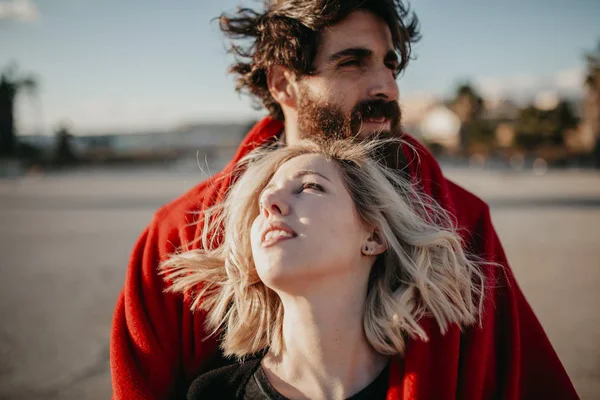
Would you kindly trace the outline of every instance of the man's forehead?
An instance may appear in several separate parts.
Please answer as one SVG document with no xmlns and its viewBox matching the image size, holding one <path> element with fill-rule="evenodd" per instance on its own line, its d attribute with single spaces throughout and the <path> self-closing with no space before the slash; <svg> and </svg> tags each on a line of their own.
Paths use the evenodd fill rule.
<svg viewBox="0 0 600 400">
<path fill-rule="evenodd" d="M 392 37 L 389 27 L 385 21 L 377 16 L 367 11 L 355 11 L 342 21 L 325 29 L 322 34 L 319 54 L 325 57 L 329 55 L 348 48 L 363 48 L 368 49 L 376 53 L 380 53 L 384 54 L 394 49 Z"/>
</svg>

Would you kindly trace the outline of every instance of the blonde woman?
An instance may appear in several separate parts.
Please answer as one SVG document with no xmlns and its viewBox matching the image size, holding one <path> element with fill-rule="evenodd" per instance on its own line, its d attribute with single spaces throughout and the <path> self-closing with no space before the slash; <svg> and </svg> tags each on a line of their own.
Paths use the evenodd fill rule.
<svg viewBox="0 0 600 400">
<path fill-rule="evenodd" d="M 177 253 L 162 266 L 171 291 L 180 291 L 192 296 L 192 309 L 208 311 L 207 323 L 214 333 L 221 332 L 221 346 L 225 355 L 237 357 L 241 362 L 202 375 L 195 380 L 188 393 L 189 398 L 384 399 L 387 391 L 390 359 L 404 354 L 407 336 L 428 340 L 418 320 L 425 315 L 432 316 L 443 333 L 451 323 L 465 326 L 477 323 L 483 296 L 484 283 L 480 267 L 466 255 L 449 217 L 429 198 L 419 193 L 396 171 L 389 170 L 373 157 L 385 142 L 375 140 L 359 144 L 348 141 L 337 141 L 319 145 L 308 142 L 275 150 L 252 153 L 243 163 L 247 170 L 233 187 L 223 203 L 205 214 L 207 226 L 201 239 L 203 249 Z"/>
</svg>

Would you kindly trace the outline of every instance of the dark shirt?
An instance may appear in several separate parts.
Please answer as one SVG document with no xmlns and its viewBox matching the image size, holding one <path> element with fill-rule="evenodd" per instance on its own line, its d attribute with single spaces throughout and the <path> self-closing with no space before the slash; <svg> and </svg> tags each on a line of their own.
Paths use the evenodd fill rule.
<svg viewBox="0 0 600 400">
<path fill-rule="evenodd" d="M 273 388 L 260 365 L 261 357 L 249 359 L 242 363 L 238 363 L 220 368 L 201 375 L 194 380 L 189 388 L 187 395 L 187 400 L 210 399 L 237 400 L 288 400 Z M 359 392 L 346 400 L 385 400 L 388 386 L 389 364 L 374 381 Z"/>
</svg>

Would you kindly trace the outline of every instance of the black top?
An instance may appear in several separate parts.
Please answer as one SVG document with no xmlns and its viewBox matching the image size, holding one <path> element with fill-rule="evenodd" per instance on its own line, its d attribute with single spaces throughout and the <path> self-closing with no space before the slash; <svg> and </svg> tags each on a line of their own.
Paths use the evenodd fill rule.
<svg viewBox="0 0 600 400">
<path fill-rule="evenodd" d="M 190 386 L 187 395 L 187 400 L 208 399 L 239 400 L 289 400 L 276 391 L 268 380 L 260 364 L 261 357 L 249 359 L 242 363 L 238 363 L 210 371 L 197 377 Z M 379 376 L 370 384 L 359 392 L 346 400 L 370 400 L 385 399 L 388 387 L 389 363 Z"/>
</svg>

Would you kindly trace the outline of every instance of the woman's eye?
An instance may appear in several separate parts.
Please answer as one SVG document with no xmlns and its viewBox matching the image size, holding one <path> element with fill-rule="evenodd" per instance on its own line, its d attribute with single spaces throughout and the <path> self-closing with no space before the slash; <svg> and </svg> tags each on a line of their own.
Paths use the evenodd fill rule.
<svg viewBox="0 0 600 400">
<path fill-rule="evenodd" d="M 323 187 L 320 185 L 316 183 L 312 182 L 307 182 L 302 185 L 301 190 L 302 191 L 307 189 L 311 189 L 319 191 L 323 191 Z"/>
</svg>

